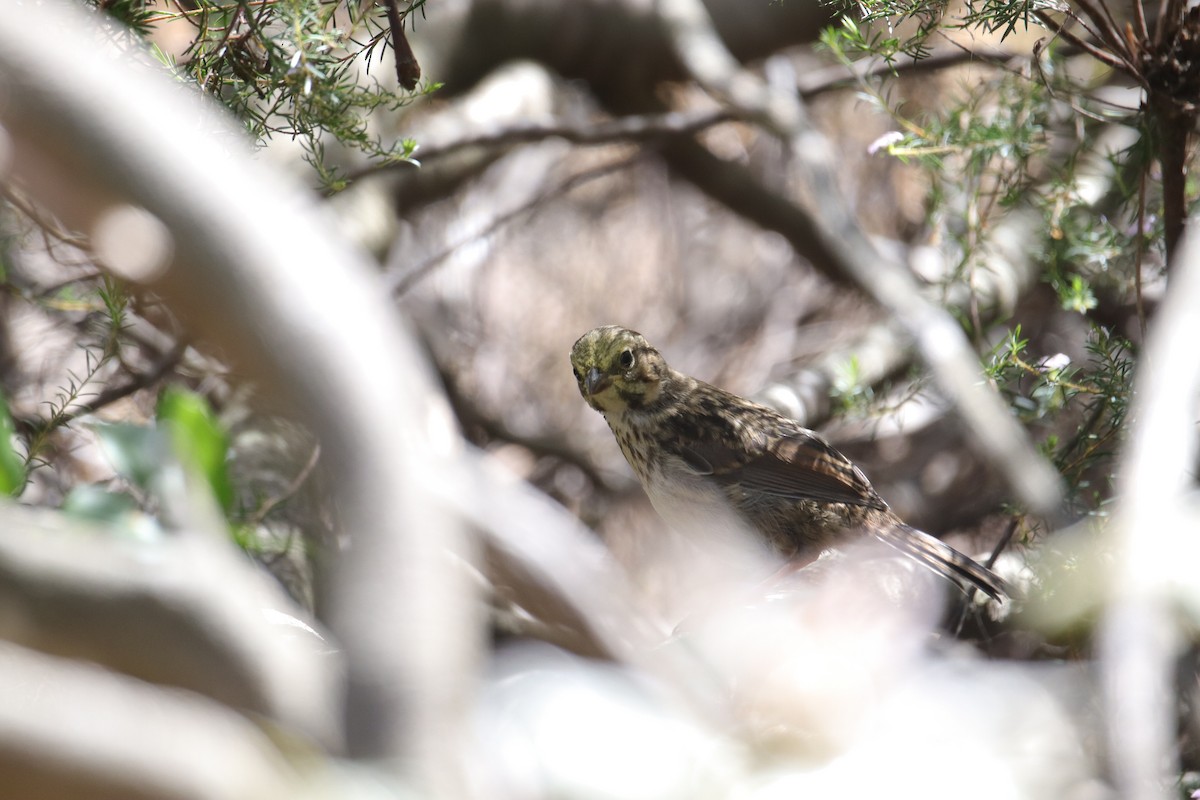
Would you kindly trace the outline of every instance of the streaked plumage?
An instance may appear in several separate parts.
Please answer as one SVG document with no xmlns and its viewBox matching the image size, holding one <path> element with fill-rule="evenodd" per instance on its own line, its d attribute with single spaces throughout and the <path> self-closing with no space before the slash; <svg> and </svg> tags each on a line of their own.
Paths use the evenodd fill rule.
<svg viewBox="0 0 1200 800">
<path fill-rule="evenodd" d="M 1000 577 L 940 541 L 903 523 L 877 494 L 861 470 L 813 432 L 777 412 L 675 371 L 639 333 L 617 326 L 604 326 L 585 333 L 573 346 L 570 359 L 582 397 L 605 417 L 622 451 L 662 517 L 685 534 L 690 526 L 732 509 L 787 558 L 812 556 L 846 538 L 868 532 L 960 585 L 974 585 L 995 599 L 1010 594 Z"/>
</svg>

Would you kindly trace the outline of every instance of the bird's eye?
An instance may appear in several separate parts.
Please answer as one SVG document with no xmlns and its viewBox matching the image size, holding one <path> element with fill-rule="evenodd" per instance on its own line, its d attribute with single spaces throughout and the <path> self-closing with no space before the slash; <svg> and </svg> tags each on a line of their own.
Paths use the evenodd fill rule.
<svg viewBox="0 0 1200 800">
<path fill-rule="evenodd" d="M 619 363 L 622 369 L 628 369 L 634 365 L 634 355 L 632 351 L 627 349 L 622 351 L 619 357 Z"/>
<path fill-rule="evenodd" d="M 582 383 L 583 378 L 580 372 L 577 368 L 573 368 L 573 375 L 577 382 Z"/>
</svg>

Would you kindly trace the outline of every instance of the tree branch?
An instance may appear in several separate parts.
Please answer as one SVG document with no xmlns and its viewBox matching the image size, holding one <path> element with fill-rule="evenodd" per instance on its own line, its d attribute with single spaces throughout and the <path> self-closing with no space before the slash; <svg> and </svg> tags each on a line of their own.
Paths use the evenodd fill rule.
<svg viewBox="0 0 1200 800">
<path fill-rule="evenodd" d="M 1122 59 L 1099 48 L 1065 28 L 1065 24 L 1055 22 L 1046 11 L 1035 11 L 1035 15 L 1048 28 L 1055 31 L 1057 35 L 1089 54 L 1098 60 L 1114 68 L 1130 74 L 1134 77 L 1138 77 L 1137 71 L 1131 70 L 1129 65 Z"/>
<path fill-rule="evenodd" d="M 1200 598 L 1195 582 L 1197 512 L 1195 467 L 1200 451 L 1195 409 L 1200 401 L 1200 362 L 1195 357 L 1195 343 L 1200 340 L 1200 316 L 1194 312 L 1200 297 L 1200 237 L 1187 235 L 1174 265 L 1170 288 L 1151 327 L 1137 373 L 1127 450 L 1118 479 L 1118 507 L 1114 517 L 1115 545 L 1109 582 L 1103 587 L 1108 603 L 1099 641 L 1108 723 L 1108 747 L 1119 791 L 1126 797 L 1167 798 L 1178 779 L 1176 660 L 1185 644 L 1179 625 L 1178 608 L 1194 606 Z"/>
<path fill-rule="evenodd" d="M 640 156 L 622 157 L 596 167 L 588 169 L 571 176 L 545 192 L 539 194 L 530 200 L 496 217 L 480 230 L 443 248 L 438 252 L 428 257 L 401 275 L 389 276 L 389 285 L 393 295 L 402 296 L 448 258 L 465 246 L 489 237 L 524 215 L 532 212 L 550 201 L 594 180 L 600 179 L 636 164 Z"/>
<path fill-rule="evenodd" d="M 330 747 L 342 740 L 335 716 L 337 662 L 270 626 L 262 615 L 269 607 L 299 617 L 289 600 L 262 574 L 234 552 L 227 539 L 202 532 L 137 546 L 81 523 L 65 530 L 56 514 L 9 505 L 0 509 L 0 595 L 8 612 L 0 617 L 0 638 L 52 654 L 89 660 L 147 681 L 189 689 L 229 705 L 276 720 Z"/>
<path fill-rule="evenodd" d="M 470 544 L 452 519 L 445 487 L 457 484 L 449 465 L 458 439 L 429 369 L 364 255 L 344 245 L 310 193 L 238 152 L 241 135 L 153 66 L 102 49 L 88 15 L 69 3 L 16 6 L 0 17 L 0 67 L 10 101 L 0 112 L 12 151 L 12 175 L 70 227 L 86 232 L 116 204 L 145 209 L 169 237 L 165 269 L 152 288 L 199 338 L 216 343 L 240 371 L 255 375 L 263 394 L 313 425 L 331 465 L 346 530 L 353 542 L 339 560 L 333 626 L 345 650 L 349 674 L 346 719 L 351 755 L 382 759 L 433 793 L 460 797 L 463 778 L 447 732 L 467 723 L 465 703 L 482 638 L 480 609 L 461 563 L 472 561 Z M 59 45 L 52 53 L 28 35 L 29 30 L 54 30 Z M 329 280 L 315 281 L 303 263 L 334 271 Z"/>
<path fill-rule="evenodd" d="M 226 707 L 191 692 L 172 691 L 87 664 L 46 656 L 5 642 L 0 644 L 0 673 L 4 678 L 4 702 L 0 704 L 0 771 L 4 776 L 4 794 L 25 798 L 122 798 L 126 800 L 157 800 L 161 798 L 258 798 L 262 800 L 286 800 L 306 791 L 261 727 Z"/>
<path fill-rule="evenodd" d="M 689 136 L 734 119 L 728 110 L 685 112 L 668 111 L 660 114 L 632 115 L 604 121 L 593 121 L 580 125 L 572 125 L 559 120 L 552 124 L 524 123 L 518 122 L 486 131 L 472 131 L 463 138 L 442 143 L 422 144 L 416 155 L 422 164 L 454 155 L 469 149 L 492 149 L 555 138 L 582 145 L 601 145 L 625 142 L 650 142 L 672 137 Z M 413 165 L 406 163 L 371 164 L 348 176 L 352 181 L 380 173 L 412 169 Z"/>
</svg>

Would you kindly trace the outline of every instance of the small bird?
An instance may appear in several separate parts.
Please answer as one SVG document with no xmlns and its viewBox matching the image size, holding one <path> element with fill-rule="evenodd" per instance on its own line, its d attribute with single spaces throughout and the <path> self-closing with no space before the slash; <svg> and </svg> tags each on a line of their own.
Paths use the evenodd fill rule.
<svg viewBox="0 0 1200 800">
<path fill-rule="evenodd" d="M 963 587 L 974 586 L 998 601 L 1012 593 L 999 576 L 939 540 L 904 523 L 879 496 L 861 470 L 817 434 L 780 413 L 673 370 L 640 333 L 612 324 L 590 330 L 575 342 L 570 355 L 574 376 L 584 400 L 605 417 L 622 451 L 661 517 L 684 534 L 695 524 L 711 524 L 732 509 L 734 517 L 762 535 L 785 559 L 810 557 L 867 532 Z"/>
</svg>

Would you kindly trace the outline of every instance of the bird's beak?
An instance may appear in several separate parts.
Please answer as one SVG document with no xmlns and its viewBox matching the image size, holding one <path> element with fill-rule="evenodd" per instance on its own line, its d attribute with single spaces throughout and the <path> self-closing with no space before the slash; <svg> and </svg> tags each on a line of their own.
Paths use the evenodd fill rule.
<svg viewBox="0 0 1200 800">
<path fill-rule="evenodd" d="M 588 370 L 585 376 L 584 383 L 585 388 L 589 396 L 594 395 L 607 389 L 611 383 L 611 379 L 607 376 L 601 373 L 597 368 L 593 367 Z"/>
</svg>

